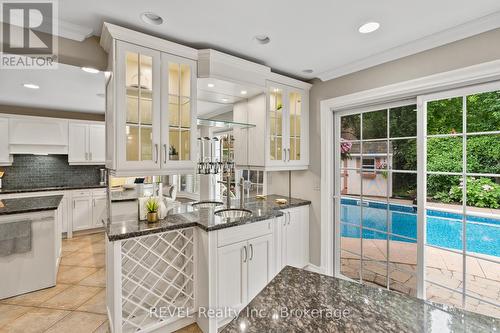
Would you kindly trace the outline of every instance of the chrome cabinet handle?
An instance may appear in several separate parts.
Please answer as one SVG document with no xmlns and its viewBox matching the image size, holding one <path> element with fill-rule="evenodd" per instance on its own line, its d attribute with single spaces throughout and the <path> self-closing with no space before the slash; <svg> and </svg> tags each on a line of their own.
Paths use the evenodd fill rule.
<svg viewBox="0 0 500 333">
<path fill-rule="evenodd" d="M 165 144 L 163 145 L 164 149 L 164 162 L 166 165 L 167 161 L 167 158 L 168 154 L 167 149 L 167 145 Z"/>
<path fill-rule="evenodd" d="M 253 245 L 252 244 L 248 245 L 250 246 L 250 251 L 251 255 L 250 253 L 250 259 L 248 260 L 252 260 L 253 258 L 253 252 L 254 254 L 253 249 Z"/>
<path fill-rule="evenodd" d="M 286 226 L 287 222 L 286 214 L 284 214 L 284 219 L 283 226 Z"/>
<path fill-rule="evenodd" d="M 85 160 L 88 160 L 88 154 L 89 153 L 85 152 Z"/>
<path fill-rule="evenodd" d="M 158 161 L 158 144 L 153 145 L 155 146 L 155 162 L 157 165 Z"/>
<path fill-rule="evenodd" d="M 290 148 L 288 148 L 288 162 L 290 162 Z"/>
<path fill-rule="evenodd" d="M 89 160 L 92 160 L 92 152 L 90 152 L 89 155 Z"/>
<path fill-rule="evenodd" d="M 290 225 L 291 221 L 291 217 L 290 212 L 287 212 L 288 216 L 288 225 Z"/>
<path fill-rule="evenodd" d="M 245 256 L 244 254 L 243 264 L 244 263 L 247 261 L 248 257 L 247 247 L 245 246 L 243 247 L 244 251 Z"/>
</svg>

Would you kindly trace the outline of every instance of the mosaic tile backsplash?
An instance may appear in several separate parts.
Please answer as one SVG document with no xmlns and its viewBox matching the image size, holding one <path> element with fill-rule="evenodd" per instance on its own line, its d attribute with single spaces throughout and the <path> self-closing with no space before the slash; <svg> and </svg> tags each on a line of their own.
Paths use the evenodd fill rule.
<svg viewBox="0 0 500 333">
<path fill-rule="evenodd" d="M 34 188 L 69 186 L 87 186 L 99 184 L 100 178 L 100 169 L 105 167 L 97 165 L 87 166 L 73 166 L 68 164 L 68 155 L 14 155 L 14 160 L 12 166 L 4 167 L 0 167 L 5 173 L 2 179 L 3 185 L 3 189 Z"/>
</svg>

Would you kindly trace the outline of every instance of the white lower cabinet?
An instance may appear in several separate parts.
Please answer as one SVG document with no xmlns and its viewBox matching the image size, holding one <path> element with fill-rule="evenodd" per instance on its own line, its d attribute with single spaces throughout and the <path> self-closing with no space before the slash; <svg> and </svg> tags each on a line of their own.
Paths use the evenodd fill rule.
<svg viewBox="0 0 500 333">
<path fill-rule="evenodd" d="M 246 241 L 237 243 L 218 248 L 217 255 L 217 263 L 218 261 L 217 274 L 218 306 L 221 308 L 225 308 L 240 309 L 244 307 L 247 299 L 247 291 L 246 287 L 247 281 L 247 272 L 248 266 L 245 260 L 245 249 L 247 245 Z"/>
<path fill-rule="evenodd" d="M 107 198 L 105 195 L 105 190 L 99 189 L 91 191 L 86 190 L 82 191 L 74 191 L 72 195 L 72 230 L 77 231 L 96 228 L 103 227 L 101 220 L 102 215 L 105 211 Z"/>
<path fill-rule="evenodd" d="M 274 219 L 226 229 L 218 232 L 219 246 L 217 250 L 217 307 L 238 311 L 248 304 L 270 281 L 275 271 L 274 260 L 276 254 L 273 239 Z M 227 317 L 219 320 L 218 326 L 225 325 L 231 318 Z M 229 244 L 226 243 L 236 241 L 236 242 Z"/>
<path fill-rule="evenodd" d="M 106 209 L 107 196 L 96 196 L 93 198 L 92 205 L 92 221 L 93 227 L 102 227 L 104 226 L 102 222 L 101 218 Z"/>
<path fill-rule="evenodd" d="M 283 210 L 284 216 L 281 222 L 280 228 L 281 258 L 278 271 L 287 265 L 299 268 L 304 268 L 309 262 L 309 206 L 302 206 Z"/>
<path fill-rule="evenodd" d="M 92 210 L 90 196 L 85 196 L 81 197 L 73 197 L 72 216 L 73 231 L 83 230 L 92 228 Z"/>
<path fill-rule="evenodd" d="M 248 241 L 248 267 L 247 274 L 248 278 L 247 283 L 247 300 L 250 301 L 264 288 L 271 279 L 273 274 L 273 260 L 272 256 L 274 255 L 272 234 L 268 234 Z"/>
</svg>

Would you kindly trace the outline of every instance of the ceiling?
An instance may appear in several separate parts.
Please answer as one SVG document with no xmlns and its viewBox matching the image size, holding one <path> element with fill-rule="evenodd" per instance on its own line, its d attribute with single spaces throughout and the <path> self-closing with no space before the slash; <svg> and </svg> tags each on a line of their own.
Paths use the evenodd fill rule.
<svg viewBox="0 0 500 333">
<path fill-rule="evenodd" d="M 0 77 L 0 104 L 5 105 L 12 105 L 24 107 L 44 108 L 49 109 L 94 113 L 104 113 L 105 107 L 105 100 L 104 96 L 105 86 L 105 78 L 102 72 L 95 74 L 84 72 L 81 68 L 59 63 L 57 69 L 37 69 L 31 70 L 27 69 L 19 70 L 2 70 Z M 38 85 L 40 89 L 28 89 L 22 85 L 26 83 L 30 83 Z"/>
<path fill-rule="evenodd" d="M 332 0 L 303 1 L 295 0 L 257 0 L 245 2 L 230 0 L 205 1 L 201 0 L 151 0 L 135 1 L 111 0 L 67 0 L 59 2 L 59 18 L 74 25 L 92 29 L 94 34 L 100 35 L 103 20 L 199 48 L 213 48 L 264 64 L 277 71 L 305 79 L 316 77 L 329 79 L 444 44 L 495 28 L 500 27 L 500 0 L 423 0 L 417 1 L 383 0 L 372 1 Z M 165 24 L 158 26 L 147 25 L 140 20 L 140 13 L 150 11 L 163 17 Z M 379 21 L 382 27 L 372 34 L 362 35 L 357 31 L 359 26 L 369 21 Z M 262 34 L 268 35 L 272 41 L 266 45 L 258 44 L 253 37 Z M 303 73 L 304 69 L 312 69 L 313 73 Z"/>
</svg>

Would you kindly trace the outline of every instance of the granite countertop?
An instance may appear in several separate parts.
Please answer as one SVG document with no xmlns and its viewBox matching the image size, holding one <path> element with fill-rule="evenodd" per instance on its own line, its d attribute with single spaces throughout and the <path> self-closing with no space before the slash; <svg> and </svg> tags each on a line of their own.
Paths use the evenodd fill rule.
<svg viewBox="0 0 500 333">
<path fill-rule="evenodd" d="M 0 195 L 3 194 L 24 193 L 33 192 L 56 191 L 71 190 L 87 189 L 106 188 L 106 185 L 101 185 L 98 184 L 94 185 L 65 185 L 50 187 L 26 187 L 6 188 L 0 189 Z"/>
<path fill-rule="evenodd" d="M 244 218 L 230 219 L 226 219 L 214 216 L 214 209 L 206 208 L 194 209 L 191 205 L 183 204 L 177 206 L 171 209 L 166 217 L 156 223 L 148 223 L 145 221 L 139 221 L 132 213 L 131 215 L 123 214 L 115 215 L 111 223 L 107 223 L 107 233 L 109 241 L 114 241 L 151 234 L 190 227 L 199 227 L 207 232 L 246 224 L 273 218 L 284 215 L 280 209 L 284 209 L 306 205 L 310 205 L 311 201 L 293 198 L 286 198 L 288 201 L 288 205 L 278 205 L 273 201 L 278 198 L 285 198 L 281 196 L 271 195 L 264 200 L 251 199 L 246 201 L 245 208 L 252 211 L 252 216 Z M 234 202 L 233 207 L 238 207 L 238 203 Z M 224 208 L 222 207 L 215 210 Z"/>
<path fill-rule="evenodd" d="M 4 199 L 0 200 L 0 215 L 16 214 L 50 210 L 56 210 L 58 207 L 63 197 L 62 195 L 55 195 L 53 196 L 31 197 L 26 198 L 22 198 Z"/>
<path fill-rule="evenodd" d="M 223 333 L 282 332 L 428 332 L 444 333 L 449 332 L 492 332 L 498 329 L 498 319 L 473 313 L 455 308 L 436 304 L 379 288 L 375 288 L 287 266 L 239 313 L 241 314 L 224 328 Z"/>
</svg>

